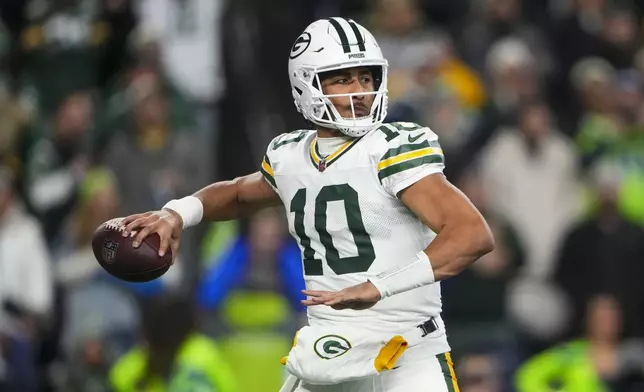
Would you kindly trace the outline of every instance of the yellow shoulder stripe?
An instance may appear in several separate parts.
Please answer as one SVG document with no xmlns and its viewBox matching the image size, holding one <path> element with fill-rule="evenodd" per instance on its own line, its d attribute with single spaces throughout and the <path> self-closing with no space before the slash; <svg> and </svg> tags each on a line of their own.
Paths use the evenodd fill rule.
<svg viewBox="0 0 644 392">
<path fill-rule="evenodd" d="M 442 149 L 438 148 L 430 148 L 432 147 L 418 150 L 406 152 L 390 158 L 380 161 L 378 165 L 378 171 L 401 162 L 412 159 L 430 155 L 443 155 Z"/>
<path fill-rule="evenodd" d="M 262 167 L 266 173 L 273 177 L 274 177 L 274 173 L 272 168 L 266 161 L 266 159 L 265 158 L 262 162 Z"/>
</svg>

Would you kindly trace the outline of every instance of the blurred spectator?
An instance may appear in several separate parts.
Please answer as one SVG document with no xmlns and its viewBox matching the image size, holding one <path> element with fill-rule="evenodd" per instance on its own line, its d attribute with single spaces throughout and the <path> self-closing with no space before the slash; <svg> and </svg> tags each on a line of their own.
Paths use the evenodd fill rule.
<svg viewBox="0 0 644 392">
<path fill-rule="evenodd" d="M 640 391 L 643 384 L 635 380 L 644 373 L 644 345 L 640 342 L 620 340 L 622 315 L 619 303 L 612 296 L 598 295 L 588 302 L 586 317 L 586 333 L 584 338 L 560 345 L 546 351 L 528 360 L 517 373 L 516 382 L 518 392 L 568 391 L 573 392 L 602 392 L 608 390 L 624 392 L 633 392 Z"/>
<path fill-rule="evenodd" d="M 162 64 L 170 79 L 180 90 L 182 94 L 197 102 L 208 103 L 215 102 L 224 90 L 225 84 L 222 78 L 220 40 L 218 28 L 223 4 L 222 0 L 142 0 L 137 7 L 141 19 L 140 29 L 159 42 Z"/>
<path fill-rule="evenodd" d="M 302 276 L 301 254 L 298 246 L 291 240 L 285 238 L 285 221 L 278 210 L 265 210 L 251 219 L 248 235 L 239 237 L 227 254 L 222 255 L 222 260 L 207 271 L 199 288 L 199 301 L 202 307 L 218 309 L 223 325 L 213 325 L 223 336 L 222 347 L 245 392 L 260 392 L 279 389 L 282 383 L 282 368 L 279 361 L 283 353 L 288 351 L 292 344 L 292 337 L 304 321 L 305 315 L 300 300 L 304 298 L 300 291 L 305 288 Z M 265 347 L 262 351 L 256 350 L 257 346 Z"/>
<path fill-rule="evenodd" d="M 215 149 L 217 139 L 214 131 L 218 129 L 219 121 L 217 110 L 219 101 L 226 88 L 224 77 L 222 55 L 222 41 L 220 25 L 225 3 L 221 0 L 142 0 L 138 6 L 141 17 L 141 30 L 146 32 L 158 42 L 161 62 L 168 78 L 171 82 L 189 102 L 195 106 L 197 127 L 202 142 L 210 147 Z M 209 179 L 212 175 L 214 160 L 210 153 L 202 156 L 202 163 Z"/>
<path fill-rule="evenodd" d="M 473 352 L 460 358 L 458 362 L 457 372 L 460 391 L 465 392 L 501 392 L 505 390 L 503 384 L 503 377 L 501 365 L 496 357 L 485 352 Z"/>
<path fill-rule="evenodd" d="M 404 90 L 408 83 L 407 78 L 409 72 L 425 64 L 431 60 L 431 52 L 427 53 L 427 47 L 432 44 L 436 31 L 431 31 L 424 22 L 418 2 L 414 0 L 379 0 L 372 3 L 371 17 L 372 31 L 385 57 L 389 62 L 388 82 L 390 99 L 395 100 Z"/>
<path fill-rule="evenodd" d="M 98 168 L 91 168 L 79 188 L 77 205 L 65 230 L 67 235 L 62 238 L 55 267 L 57 280 L 62 288 L 63 307 L 60 316 L 62 320 L 60 359 L 50 372 L 55 384 L 66 391 L 108 391 L 107 371 L 115 356 L 121 354 L 133 344 L 138 326 L 137 310 L 131 294 L 115 279 L 109 279 L 95 259 L 91 246 L 92 234 L 100 224 L 118 215 L 119 201 L 114 182 L 108 171 Z"/>
<path fill-rule="evenodd" d="M 547 43 L 541 31 L 522 20 L 521 9 L 521 2 L 514 0 L 483 0 L 474 3 L 472 20 L 463 31 L 460 41 L 461 52 L 466 62 L 480 72 L 485 71 L 488 54 L 495 43 L 504 39 L 513 38 L 525 42 L 539 61 L 535 66 L 535 71 L 542 77 L 551 71 L 553 61 Z"/>
<path fill-rule="evenodd" d="M 8 71 L 5 67 L 7 56 L 6 42 L 8 39 L 0 22 L 0 117 L 2 120 L 0 123 L 0 158 L 5 165 L 9 166 L 15 172 L 19 172 L 20 168 L 18 145 L 21 138 L 29 122 L 33 116 L 33 107 L 19 97 L 12 90 L 13 88 Z"/>
<path fill-rule="evenodd" d="M 103 25 L 105 25 L 109 33 L 98 60 L 97 69 L 97 83 L 100 88 L 104 88 L 110 81 L 124 71 L 129 64 L 131 60 L 130 54 L 128 52 L 128 45 L 131 33 L 135 31 L 138 21 L 134 7 L 137 2 L 130 0 L 101 0 L 101 9 L 98 18 Z"/>
<path fill-rule="evenodd" d="M 443 83 L 452 90 L 461 105 L 469 109 L 478 109 L 485 99 L 484 87 L 476 74 L 456 56 L 451 38 L 441 30 L 433 29 L 423 20 L 422 11 L 417 1 L 413 0 L 394 1 L 390 0 L 381 0 L 374 3 L 370 21 L 374 26 L 374 33 L 385 57 L 389 60 L 388 86 L 389 90 L 388 97 L 392 102 L 399 99 L 419 101 L 414 109 L 418 111 L 421 104 L 429 98 L 425 89 L 431 89 L 438 75 Z M 421 109 L 419 116 L 425 113 Z"/>
<path fill-rule="evenodd" d="M 0 371 L 0 383 L 4 382 L 10 390 L 35 391 L 38 386 L 38 376 L 36 368 L 36 355 L 41 336 L 46 327 L 46 320 L 52 307 L 52 278 L 50 260 L 41 230 L 37 222 L 24 211 L 19 200 L 13 196 L 11 173 L 5 168 L 0 168 L 0 361 L 0 365 L 5 371 Z"/>
<path fill-rule="evenodd" d="M 169 79 L 162 62 L 160 43 L 149 32 L 140 29 L 128 39 L 128 43 L 133 59 L 130 67 L 110 80 L 103 92 L 103 100 L 104 104 L 99 112 L 97 131 L 94 142 L 98 150 L 102 153 L 116 131 L 129 125 L 131 121 L 132 113 L 142 94 L 146 94 L 150 89 L 157 88 L 167 97 L 168 103 L 166 107 L 168 121 L 176 127 L 186 128 L 195 131 L 197 126 L 196 115 L 193 104 L 178 90 L 176 85 Z"/>
<path fill-rule="evenodd" d="M 577 99 L 569 78 L 570 73 L 574 65 L 583 58 L 601 55 L 605 12 L 605 0 L 572 0 L 573 7 L 570 13 L 561 19 L 554 22 L 550 34 L 551 41 L 555 52 L 555 58 L 557 62 L 557 71 L 549 89 L 549 96 L 551 104 L 560 122 L 562 131 L 570 135 L 576 130 L 581 112 L 581 106 Z"/>
<path fill-rule="evenodd" d="M 633 64 L 634 57 L 640 43 L 638 37 L 638 22 L 635 15 L 627 9 L 622 9 L 618 8 L 609 11 L 606 16 L 604 22 L 604 47 L 601 54 L 605 58 L 617 69 L 625 69 L 630 68 Z"/>
<path fill-rule="evenodd" d="M 125 128 L 114 134 L 105 154 L 105 161 L 114 172 L 118 182 L 118 187 L 122 193 L 123 213 L 127 214 L 160 208 L 166 201 L 192 192 L 205 184 L 202 165 L 200 159 L 203 155 L 191 128 L 182 128 L 180 124 L 173 124 L 170 120 L 168 113 L 171 103 L 160 83 L 159 75 L 147 72 L 133 79 L 130 92 L 134 95 L 134 107 L 128 122 L 124 124 Z M 190 173 L 189 177 L 179 173 Z"/>
<path fill-rule="evenodd" d="M 125 8 L 129 6 L 129 0 L 55 0 L 51 1 L 37 0 L 25 1 L 24 14 L 18 17 L 25 18 L 20 33 L 20 41 L 24 57 L 24 65 L 22 75 L 23 82 L 33 85 L 36 89 L 39 100 L 39 109 L 45 118 L 51 115 L 66 97 L 75 91 L 90 92 L 97 87 L 100 78 L 107 79 L 109 74 L 118 70 L 120 63 L 112 64 L 106 63 L 108 52 L 111 58 L 123 58 L 123 46 L 119 47 L 118 42 L 132 30 L 133 21 L 122 23 L 117 14 L 126 12 Z"/>
<path fill-rule="evenodd" d="M 538 59 L 530 47 L 523 41 L 513 38 L 508 38 L 496 42 L 490 49 L 486 58 L 486 70 L 491 82 L 490 96 L 494 104 L 502 115 L 509 116 L 515 115 L 520 103 L 527 98 L 539 95 L 540 91 L 539 83 L 541 79 L 535 69 Z"/>
<path fill-rule="evenodd" d="M 197 314 L 192 302 L 185 298 L 174 295 L 156 300 L 152 303 L 146 303 L 142 309 L 143 315 L 143 341 L 141 345 L 132 349 L 117 361 L 109 374 L 114 392 L 134 392 L 143 390 L 148 392 L 201 391 L 238 392 L 237 383 L 228 366 L 227 358 L 220 352 L 216 342 L 197 331 Z"/>
<path fill-rule="evenodd" d="M 644 100 L 644 76 L 632 69 L 620 70 L 615 76 L 614 85 L 615 93 L 614 95 L 616 110 L 620 120 L 627 129 L 628 132 L 644 124 L 641 121 L 641 105 Z"/>
<path fill-rule="evenodd" d="M 613 295 L 622 305 L 623 313 L 622 318 L 624 336 L 644 337 L 644 287 L 641 283 L 641 278 L 644 274 L 644 229 L 625 220 L 618 211 L 619 176 L 614 165 L 602 161 L 593 170 L 591 178 L 595 192 L 600 199 L 592 217 L 573 226 L 565 238 L 554 273 L 554 279 L 571 300 L 571 324 L 568 329 L 568 336 L 572 335 L 579 336 L 583 328 L 582 319 L 588 301 L 596 291 Z"/>
<path fill-rule="evenodd" d="M 585 169 L 603 155 L 607 154 L 619 139 L 622 129 L 621 123 L 615 113 L 614 94 L 615 69 L 603 58 L 592 57 L 580 60 L 573 68 L 571 72 L 571 78 L 579 96 L 583 111 L 576 137 L 576 141 L 582 154 L 582 164 Z"/>
<path fill-rule="evenodd" d="M 197 139 L 193 128 L 182 123 L 173 122 L 170 113 L 172 109 L 172 102 L 161 84 L 160 75 L 150 72 L 144 72 L 133 79 L 129 88 L 134 100 L 133 111 L 124 119 L 123 128 L 117 129 L 105 150 L 105 162 L 115 175 L 121 195 L 123 214 L 159 209 L 169 200 L 182 197 L 195 191 L 207 183 L 206 174 L 208 169 L 202 159 L 207 148 Z M 186 262 L 186 269 L 193 269 L 198 260 L 198 250 L 196 232 L 189 232 L 183 237 L 181 251 L 179 257 Z"/>
<path fill-rule="evenodd" d="M 113 392 L 109 380 L 109 370 L 116 360 L 126 353 L 137 342 L 140 324 L 138 308 L 132 295 L 110 280 L 95 279 L 77 283 L 73 286 L 67 288 L 65 297 L 64 328 L 62 335 L 61 349 L 58 360 L 50 370 L 50 377 L 58 390 L 70 392 Z"/>
<path fill-rule="evenodd" d="M 332 6 L 331 1 L 304 2 L 297 0 L 273 0 L 269 1 L 240 0 L 226 2 L 225 12 L 220 26 L 223 42 L 223 57 L 226 91 L 221 104 L 222 130 L 219 134 L 216 151 L 218 174 L 224 180 L 247 174 L 257 169 L 255 162 L 259 162 L 265 153 L 266 145 L 278 134 L 307 126 L 298 112 L 294 109 L 291 89 L 283 75 L 286 71 L 285 58 L 278 54 L 290 52 L 294 40 L 306 26 L 314 21 L 313 16 L 321 7 L 320 3 Z"/>
<path fill-rule="evenodd" d="M 501 131 L 482 154 L 480 163 L 482 179 L 486 199 L 489 203 L 490 211 L 504 218 L 516 229 L 521 243 L 525 244 L 527 258 L 524 273 L 531 277 L 542 278 L 548 277 L 553 269 L 555 254 L 565 228 L 577 214 L 579 199 L 576 158 L 571 143 L 554 130 L 551 123 L 549 109 L 542 101 L 527 102 L 522 108 L 518 129 L 508 129 Z"/>
<path fill-rule="evenodd" d="M 299 273 L 301 269 L 301 260 L 299 248 L 286 234 L 283 220 L 278 211 L 268 210 L 257 214 L 251 219 L 247 235 L 240 235 L 227 252 L 205 274 L 200 289 L 200 306 L 210 309 L 218 308 L 230 293 L 230 291 L 245 287 L 250 290 L 271 291 L 284 291 L 292 307 L 298 311 L 303 310 L 300 300 L 304 298 L 299 290 L 304 288 L 302 279 Z"/>
<path fill-rule="evenodd" d="M 66 98 L 61 105 L 57 114 L 50 123 L 43 124 L 43 129 L 35 129 L 36 140 L 29 150 L 26 160 L 26 192 L 30 206 L 34 209 L 43 224 L 46 237 L 50 245 L 55 245 L 55 241 L 60 234 L 60 229 L 65 223 L 75 205 L 78 186 L 85 174 L 86 168 L 90 164 L 88 154 L 90 128 L 92 124 L 92 115 L 93 107 L 92 102 L 86 94 L 80 93 L 75 93 Z"/>
<path fill-rule="evenodd" d="M 56 276 L 61 284 L 70 287 L 91 279 L 98 272 L 103 271 L 100 265 L 95 261 L 91 244 L 93 233 L 99 225 L 119 215 L 120 202 L 114 179 L 110 172 L 103 168 L 96 167 L 89 170 L 86 176 L 80 185 L 78 192 L 78 202 L 65 231 L 66 236 L 61 239 L 62 245 L 58 253 L 58 260 L 56 264 Z"/>
<path fill-rule="evenodd" d="M 389 95 L 392 102 L 387 121 L 413 121 L 432 128 L 439 135 L 443 149 L 451 156 L 451 151 L 459 151 L 468 138 L 478 111 L 486 100 L 484 85 L 477 75 L 454 54 L 450 38 L 444 34 L 422 45 L 417 45 L 416 52 L 419 61 L 417 66 L 401 73 L 397 82 L 400 96 Z"/>
<path fill-rule="evenodd" d="M 442 287 L 445 320 L 449 325 L 453 355 L 458 358 L 460 354 L 467 353 L 471 347 L 494 347 L 492 353 L 504 356 L 505 362 L 517 361 L 516 342 L 510 318 L 507 314 L 507 288 L 525 261 L 524 249 L 514 229 L 503 218 L 495 216 L 488 209 L 479 176 L 472 171 L 462 179 L 460 187 L 486 218 L 496 240 L 496 247 L 494 251 L 477 261 L 472 267 L 461 274 L 458 279 L 445 281 Z"/>
<path fill-rule="evenodd" d="M 591 56 L 598 55 L 601 48 L 601 38 L 604 28 L 604 21 L 606 0 L 572 0 L 573 6 L 570 13 L 561 20 L 556 23 L 551 34 L 551 40 L 555 49 L 556 57 L 561 75 L 568 75 L 573 65 L 582 58 Z"/>
<path fill-rule="evenodd" d="M 617 169 L 614 174 L 619 180 L 618 206 L 621 214 L 627 219 L 640 225 L 644 224 L 644 176 L 644 77 L 633 70 L 625 70 L 618 73 L 615 85 L 616 94 L 613 100 L 615 107 L 615 113 L 623 128 L 618 139 L 610 144 L 603 158 L 615 164 Z"/>
<path fill-rule="evenodd" d="M 491 47 L 486 58 L 486 73 L 490 81 L 488 92 L 489 99 L 483 108 L 461 150 L 452 157 L 452 161 L 447 167 L 448 176 L 452 175 L 457 178 L 477 156 L 499 129 L 517 124 L 520 106 L 522 102 L 532 99 L 541 93 L 540 80 L 536 71 L 535 66 L 537 59 L 526 44 L 522 41 L 514 38 L 507 38 L 498 41 Z"/>
<path fill-rule="evenodd" d="M 644 74 L 644 47 L 641 47 L 638 51 L 635 56 L 634 64 L 634 68 L 641 74 Z"/>
</svg>

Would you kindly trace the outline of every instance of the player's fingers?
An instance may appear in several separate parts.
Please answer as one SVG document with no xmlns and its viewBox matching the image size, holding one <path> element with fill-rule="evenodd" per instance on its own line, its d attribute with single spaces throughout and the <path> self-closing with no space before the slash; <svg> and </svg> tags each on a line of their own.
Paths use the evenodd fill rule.
<svg viewBox="0 0 644 392">
<path fill-rule="evenodd" d="M 128 225 L 137 219 L 143 217 L 143 214 L 133 214 L 135 215 L 130 215 L 126 217 L 124 217 L 121 221 L 121 225 L 126 226 Z"/>
<path fill-rule="evenodd" d="M 165 233 L 164 230 L 159 230 L 158 233 L 160 237 L 160 244 L 158 252 L 159 257 L 163 257 L 170 246 L 171 239 L 171 235 L 169 233 Z"/>
<path fill-rule="evenodd" d="M 335 296 L 337 297 L 325 298 L 323 301 L 324 304 L 330 306 L 348 302 L 344 297 L 340 296 Z"/>
<path fill-rule="evenodd" d="M 326 295 L 331 294 L 331 293 L 327 291 L 311 290 L 302 290 L 302 293 L 308 296 L 313 297 L 320 297 Z"/>
<path fill-rule="evenodd" d="M 140 231 L 139 231 L 135 237 L 133 242 L 133 246 L 136 248 L 140 246 L 140 245 L 146 237 L 152 233 L 156 232 L 157 230 L 158 225 L 154 224 L 143 227 Z"/>
<path fill-rule="evenodd" d="M 320 305 L 320 303 L 315 302 L 311 300 L 301 300 L 301 304 L 305 306 L 313 306 Z"/>
<path fill-rule="evenodd" d="M 126 226 L 123 232 L 123 236 L 127 237 L 134 231 L 138 229 L 146 227 L 152 225 L 157 219 L 153 216 L 142 216 L 130 223 Z"/>
<path fill-rule="evenodd" d="M 126 226 L 138 219 L 148 217 L 152 214 L 151 212 L 147 212 L 145 213 L 129 215 L 121 220 L 121 225 Z"/>
<path fill-rule="evenodd" d="M 179 251 L 180 245 L 180 239 L 171 239 L 170 242 L 170 248 L 172 252 L 172 263 L 174 264 L 175 259 L 177 256 Z"/>
</svg>

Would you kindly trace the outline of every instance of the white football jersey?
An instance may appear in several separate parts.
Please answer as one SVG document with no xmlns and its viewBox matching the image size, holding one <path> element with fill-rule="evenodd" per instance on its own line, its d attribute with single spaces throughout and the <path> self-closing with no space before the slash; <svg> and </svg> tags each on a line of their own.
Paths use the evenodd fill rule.
<svg viewBox="0 0 644 392">
<path fill-rule="evenodd" d="M 315 130 L 302 130 L 280 135 L 271 142 L 261 166 L 264 177 L 280 196 L 286 208 L 290 231 L 300 246 L 303 258 L 304 276 L 307 289 L 336 291 L 363 282 L 386 270 L 411 261 L 419 251 L 427 247 L 435 236 L 396 196 L 399 192 L 428 175 L 443 175 L 444 157 L 436 135 L 428 128 L 411 123 L 385 124 L 360 138 L 350 140 L 324 159 L 319 155 Z M 369 329 L 400 333 L 435 317 L 442 329 L 440 284 L 436 283 L 386 298 L 367 310 L 335 310 L 326 306 L 313 306 L 308 309 L 310 325 L 325 325 L 343 323 L 359 324 Z"/>
</svg>

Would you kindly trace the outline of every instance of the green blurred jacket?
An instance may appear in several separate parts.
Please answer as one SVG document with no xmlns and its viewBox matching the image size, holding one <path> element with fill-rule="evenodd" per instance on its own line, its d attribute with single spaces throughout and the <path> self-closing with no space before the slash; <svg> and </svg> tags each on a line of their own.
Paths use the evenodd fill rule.
<svg viewBox="0 0 644 392">
<path fill-rule="evenodd" d="M 193 334 L 185 342 L 179 351 L 175 363 L 175 370 L 167 385 L 160 379 L 154 380 L 144 388 L 146 392 L 240 392 L 227 363 L 214 341 L 208 337 L 198 334 Z M 134 348 L 117 361 L 110 372 L 110 381 L 115 392 L 137 392 L 141 391 L 139 383 L 145 372 L 146 362 L 146 352 L 141 348 Z"/>
<path fill-rule="evenodd" d="M 588 342 L 581 340 L 577 340 L 555 347 L 533 357 L 525 362 L 516 373 L 516 382 L 517 392 L 547 392 L 551 391 L 574 392 L 609 392 L 604 384 L 598 377 L 590 358 L 588 351 Z"/>
</svg>

